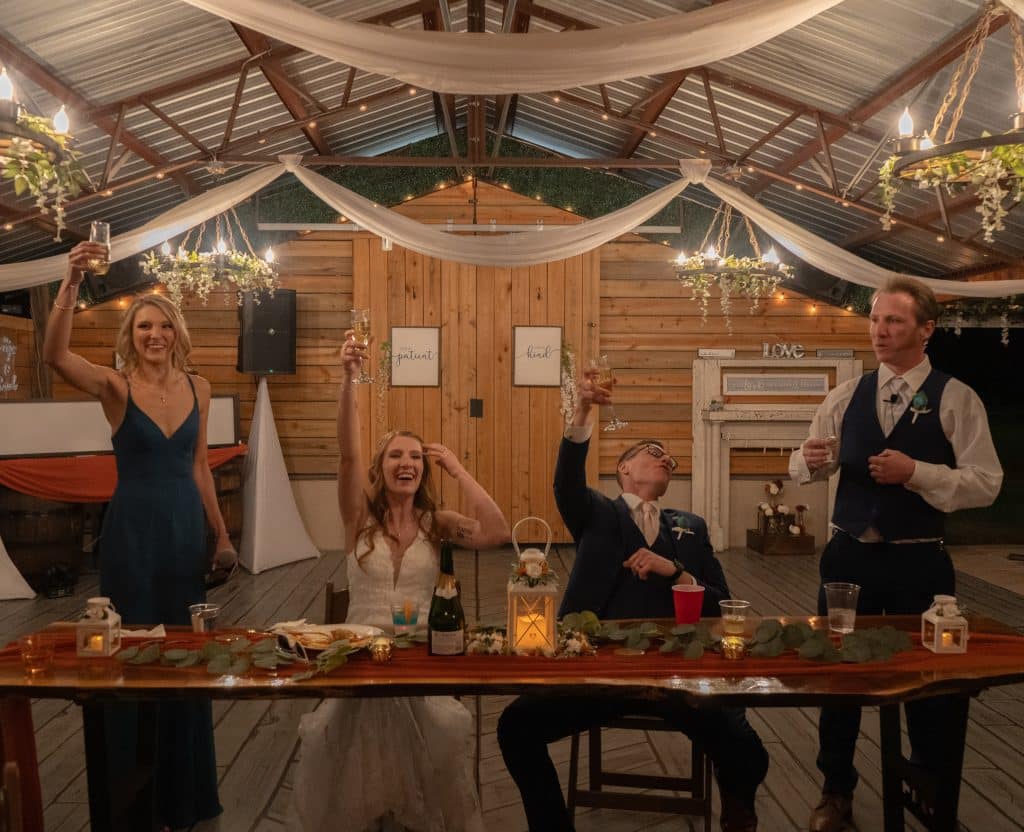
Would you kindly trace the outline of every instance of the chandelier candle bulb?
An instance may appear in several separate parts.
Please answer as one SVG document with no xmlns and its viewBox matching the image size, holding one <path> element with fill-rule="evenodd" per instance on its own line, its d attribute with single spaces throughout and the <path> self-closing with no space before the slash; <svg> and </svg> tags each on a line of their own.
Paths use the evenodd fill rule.
<svg viewBox="0 0 1024 832">
<path fill-rule="evenodd" d="M 59 135 L 66 135 L 69 131 L 69 119 L 64 105 L 62 105 L 52 119 L 55 132 Z"/>
</svg>

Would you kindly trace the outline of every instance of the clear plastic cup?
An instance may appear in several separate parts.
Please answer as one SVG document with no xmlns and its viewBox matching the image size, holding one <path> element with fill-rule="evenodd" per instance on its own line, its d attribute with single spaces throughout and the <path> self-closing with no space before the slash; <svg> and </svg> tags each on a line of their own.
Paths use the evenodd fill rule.
<svg viewBox="0 0 1024 832">
<path fill-rule="evenodd" d="M 418 622 L 419 609 L 417 604 L 411 600 L 407 599 L 399 603 L 391 604 L 391 610 L 392 620 L 395 634 L 399 635 L 410 632 L 415 630 Z"/>
<path fill-rule="evenodd" d="M 842 634 L 854 632 L 857 606 L 860 588 L 857 584 L 842 582 L 831 582 L 824 584 L 830 631 Z"/>
<path fill-rule="evenodd" d="M 22 637 L 18 641 L 19 648 L 25 672 L 31 676 L 47 673 L 52 670 L 55 650 L 55 639 L 53 634 L 41 633 L 36 633 Z"/>
<path fill-rule="evenodd" d="M 208 632 L 212 632 L 216 627 L 216 620 L 220 611 L 220 606 L 216 604 L 207 603 L 189 605 L 189 610 L 193 632 L 199 633 Z"/>
</svg>

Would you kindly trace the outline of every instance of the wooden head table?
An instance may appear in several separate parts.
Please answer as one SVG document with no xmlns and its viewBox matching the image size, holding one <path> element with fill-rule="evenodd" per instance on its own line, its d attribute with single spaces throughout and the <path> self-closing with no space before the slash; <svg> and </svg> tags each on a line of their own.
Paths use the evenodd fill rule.
<svg viewBox="0 0 1024 832">
<path fill-rule="evenodd" d="M 885 830 L 903 830 L 903 807 L 911 808 L 932 830 L 955 830 L 969 697 L 989 687 L 1024 681 L 1024 637 L 995 621 L 972 617 L 968 653 L 936 655 L 919 645 L 919 616 L 858 617 L 858 625 L 864 628 L 889 624 L 912 633 L 913 649 L 885 662 L 857 664 L 824 664 L 801 659 L 790 653 L 777 658 L 728 660 L 710 652 L 697 661 L 652 650 L 641 656 L 618 656 L 611 645 L 601 645 L 596 656 L 567 659 L 495 656 L 429 657 L 423 644 L 407 650 L 396 650 L 390 663 L 372 663 L 365 650 L 351 656 L 348 663 L 330 674 L 296 682 L 290 677 L 303 668 L 294 666 L 272 672 L 257 670 L 240 677 L 214 677 L 201 667 L 184 669 L 154 665 L 126 666 L 113 659 L 87 660 L 75 657 L 70 626 L 53 625 L 59 644 L 53 672 L 27 679 L 15 644 L 0 651 L 0 726 L 5 760 L 19 761 L 23 777 L 22 796 L 26 832 L 42 832 L 42 809 L 29 698 L 60 698 L 83 704 L 121 699 L 146 700 L 195 697 L 223 699 L 448 695 L 499 695 L 533 693 L 664 698 L 699 707 L 718 706 L 783 707 L 852 704 L 880 706 Z M 900 752 L 899 702 L 942 694 L 951 695 L 958 706 L 949 730 L 951 752 L 942 770 L 929 775 L 910 765 Z M 167 641 L 195 647 L 205 636 L 172 630 Z M 803 620 L 818 628 L 828 626 L 824 618 L 783 618 L 785 622 Z M 911 791 L 925 802 L 924 807 L 911 800 Z M 94 815 L 93 786 L 90 782 L 90 804 Z"/>
</svg>

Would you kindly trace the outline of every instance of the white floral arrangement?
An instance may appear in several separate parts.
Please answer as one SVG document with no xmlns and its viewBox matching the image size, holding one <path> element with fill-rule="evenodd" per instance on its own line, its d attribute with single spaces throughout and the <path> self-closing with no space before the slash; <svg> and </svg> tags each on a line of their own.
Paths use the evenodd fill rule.
<svg viewBox="0 0 1024 832">
<path fill-rule="evenodd" d="M 467 640 L 466 653 L 473 655 L 502 655 L 508 652 L 506 634 L 502 628 L 494 627 L 481 627 L 470 630 Z"/>
<path fill-rule="evenodd" d="M 520 559 L 512 564 L 513 570 L 509 580 L 513 583 L 524 583 L 531 587 L 557 582 L 557 575 L 550 567 L 542 552 L 536 549 L 528 549 L 523 552 Z"/>
<path fill-rule="evenodd" d="M 572 629 L 560 629 L 557 640 L 555 653 L 556 657 L 565 658 L 573 658 L 585 655 L 592 655 L 597 652 L 591 643 L 587 634 L 580 630 Z"/>
<path fill-rule="evenodd" d="M 560 412 L 563 417 L 565 424 L 569 424 L 575 412 L 577 383 L 577 367 L 575 354 L 571 345 L 567 342 L 563 342 L 561 352 Z"/>
</svg>

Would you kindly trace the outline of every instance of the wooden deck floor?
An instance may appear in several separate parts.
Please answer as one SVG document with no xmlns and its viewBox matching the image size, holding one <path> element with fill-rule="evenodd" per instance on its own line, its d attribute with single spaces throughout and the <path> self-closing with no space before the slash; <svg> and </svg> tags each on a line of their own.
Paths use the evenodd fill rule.
<svg viewBox="0 0 1024 832">
<path fill-rule="evenodd" d="M 296 729 L 299 718 L 317 705 L 309 701 L 214 703 L 221 800 L 226 811 L 218 820 L 194 826 L 194 832 L 281 832 L 291 793 L 291 764 L 297 753 Z M 972 703 L 960 807 L 961 828 L 970 832 L 1010 832 L 1024 829 L 1024 686 L 991 689 Z M 784 832 L 806 828 L 806 819 L 819 794 L 820 781 L 814 763 L 816 748 L 816 709 L 766 709 L 747 712 L 771 753 L 771 769 L 757 799 L 762 832 Z M 303 617 L 320 620 L 324 582 L 345 580 L 340 554 L 333 554 L 283 567 L 258 576 L 243 574 L 210 595 L 223 606 L 223 623 L 258 626 Z M 34 706 L 47 832 L 78 832 L 89 829 L 81 722 L 78 706 L 59 701 L 37 701 Z M 721 555 L 734 596 L 749 598 L 757 614 L 812 613 L 817 584 L 815 557 L 769 558 L 738 550 Z M 489 832 L 518 832 L 527 829 L 518 794 L 505 769 L 495 740 L 495 725 L 507 698 L 482 697 L 479 705 L 481 799 Z M 464 588 L 467 616 L 498 624 L 505 613 L 504 584 L 512 554 L 502 551 L 479 554 L 458 552 L 456 566 Z M 605 757 L 621 769 L 686 771 L 689 745 L 680 737 L 634 732 L 607 732 Z M 52 621 L 74 617 L 97 590 L 96 575 L 84 575 L 73 597 L 57 600 L 8 601 L 0 604 L 0 644 Z M 855 821 L 861 832 L 881 829 L 882 818 L 877 709 L 866 709 L 856 762 L 863 778 L 856 794 Z M 700 829 L 697 819 L 606 810 L 581 810 L 577 816 L 578 832 L 660 832 Z M 1024 596 L 960 572 L 958 578 L 959 595 L 973 610 L 999 619 L 1024 631 Z M 568 740 L 551 747 L 564 784 L 568 765 Z M 573 550 L 563 546 L 557 556 L 563 576 L 571 566 Z"/>
</svg>

